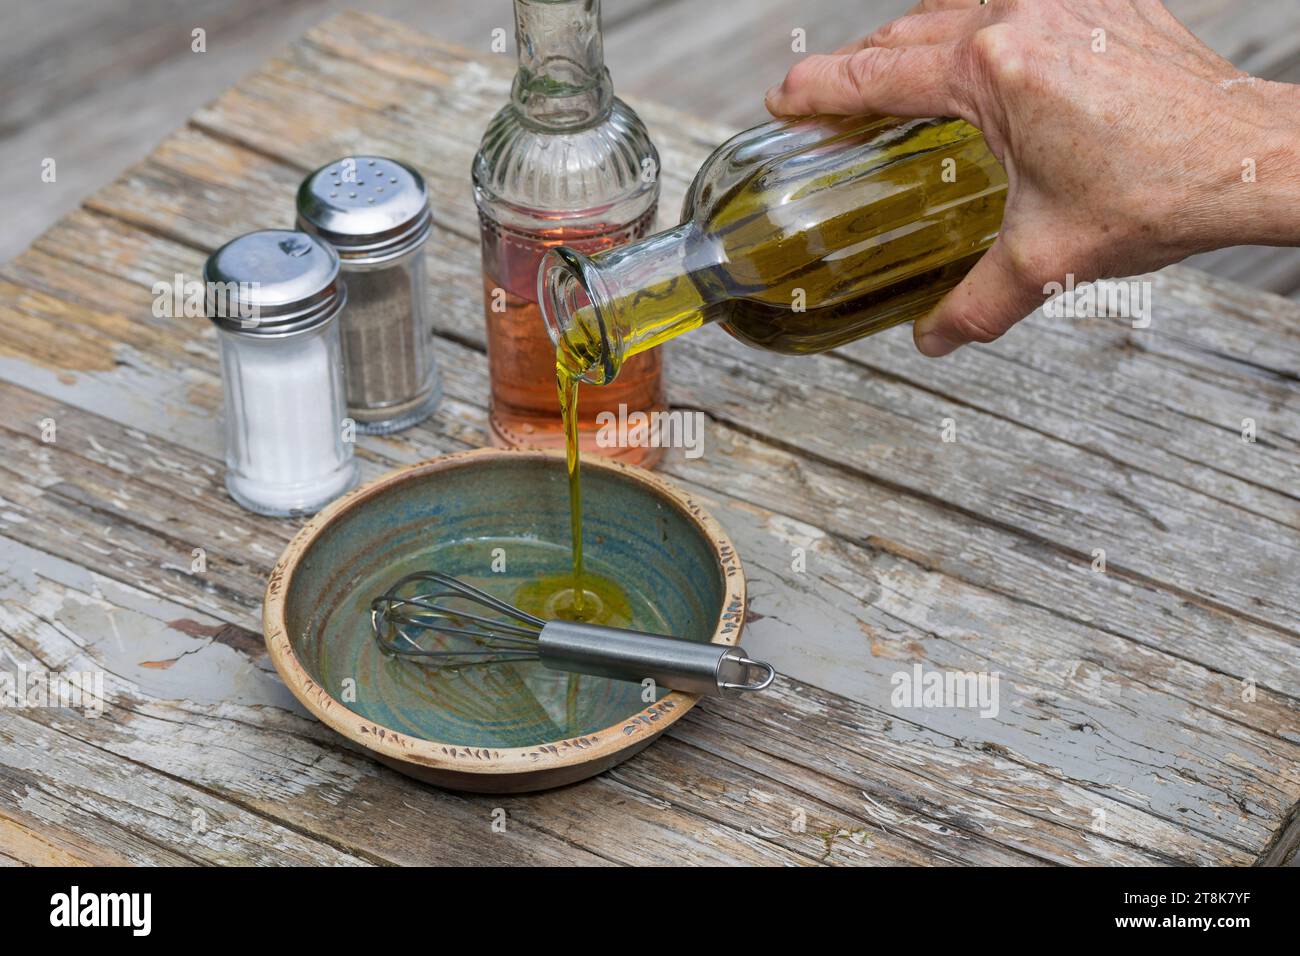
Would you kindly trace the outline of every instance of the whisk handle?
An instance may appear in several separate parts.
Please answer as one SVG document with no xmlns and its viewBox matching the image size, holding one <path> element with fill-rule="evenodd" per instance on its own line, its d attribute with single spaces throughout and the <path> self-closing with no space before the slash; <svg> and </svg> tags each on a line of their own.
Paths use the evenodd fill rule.
<svg viewBox="0 0 1300 956">
<path fill-rule="evenodd" d="M 776 676 L 771 664 L 749 658 L 742 648 L 687 640 L 604 626 L 554 620 L 545 624 L 538 638 L 538 650 L 541 663 L 550 669 L 637 682 L 652 679 L 657 685 L 684 692 L 729 697 L 766 688 Z"/>
</svg>

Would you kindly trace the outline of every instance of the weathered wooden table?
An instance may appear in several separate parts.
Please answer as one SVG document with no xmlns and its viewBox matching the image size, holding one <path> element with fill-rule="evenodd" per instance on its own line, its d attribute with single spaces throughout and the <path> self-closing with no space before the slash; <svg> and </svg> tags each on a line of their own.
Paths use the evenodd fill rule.
<svg viewBox="0 0 1300 956">
<path fill-rule="evenodd" d="M 1175 267 L 1153 277 L 1154 322 L 1032 318 L 1001 343 L 928 362 L 900 329 L 819 358 L 787 359 L 745 350 L 711 329 L 670 347 L 671 402 L 709 416 L 704 457 L 670 459 L 662 469 L 709 506 L 737 542 L 752 585 L 746 646 L 786 674 L 768 695 L 700 706 L 650 749 L 603 776 L 556 792 L 505 798 L 454 795 L 414 783 L 376 764 L 301 711 L 267 665 L 258 626 L 263 579 L 298 524 L 255 517 L 234 506 L 222 489 L 218 364 L 207 320 L 153 317 L 153 283 L 198 277 L 206 254 L 238 232 L 290 223 L 293 191 L 305 170 L 353 150 L 392 154 L 421 168 L 433 191 L 438 228 L 429 257 L 446 400 L 434 422 L 399 436 L 360 440 L 365 475 L 485 441 L 485 379 L 477 230 L 467 171 L 482 127 L 505 98 L 511 71 L 388 22 L 350 13 L 327 22 L 197 115 L 142 162 L 57 225 L 0 274 L 0 500 L 0 639 L 5 671 L 105 671 L 103 715 L 58 708 L 0 709 L 0 861 L 112 863 L 1246 863 L 1287 861 L 1300 838 L 1300 540 L 1299 305 Z M 724 130 L 639 102 L 663 155 L 666 222 L 693 172 Z M 896 675 L 968 673 L 1000 677 L 996 714 L 959 706 L 900 707 Z M 505 833 L 492 830 L 495 807 L 508 813 Z"/>
</svg>

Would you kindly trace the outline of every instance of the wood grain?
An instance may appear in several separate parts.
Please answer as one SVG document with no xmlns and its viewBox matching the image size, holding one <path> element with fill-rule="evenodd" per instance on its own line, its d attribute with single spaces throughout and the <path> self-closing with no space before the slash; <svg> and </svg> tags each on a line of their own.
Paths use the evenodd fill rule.
<svg viewBox="0 0 1300 956">
<path fill-rule="evenodd" d="M 752 587 L 746 648 L 776 661 L 786 678 L 758 700 L 704 703 L 651 749 L 602 777 L 552 794 L 509 798 L 464 797 L 420 787 L 372 763 L 304 714 L 270 672 L 260 647 L 258 607 L 264 576 L 298 524 L 244 514 L 222 492 L 216 347 L 206 320 L 152 316 L 152 283 L 197 274 L 206 253 L 243 230 L 279 224 L 302 171 L 363 145 L 413 162 L 428 175 L 440 228 L 428 252 L 446 404 L 427 426 L 358 444 L 364 475 L 484 443 L 486 379 L 475 215 L 464 176 L 481 128 L 503 97 L 509 71 L 376 18 L 351 14 L 328 22 L 220 99 L 0 272 L 0 426 L 8 454 L 0 466 L 0 645 L 11 658 L 52 669 L 103 668 L 111 689 L 101 718 L 44 710 L 1 714 L 0 854 L 14 861 L 465 863 L 1245 863 L 1288 859 L 1300 781 L 1300 712 L 1295 606 L 1300 440 L 1295 424 L 1300 329 L 1294 305 L 1180 268 L 1152 277 L 1156 321 L 1145 331 L 1111 320 L 1063 323 L 1038 316 L 998 345 L 932 364 L 913 354 L 905 334 L 877 336 L 820 359 L 775 360 L 707 330 L 674 347 L 669 366 L 673 404 L 708 415 L 704 457 L 670 456 L 663 469 L 711 510 L 737 541 Z M 934 671 L 998 671 L 1003 683 L 999 715 L 890 705 L 891 678 L 918 663 Z M 640 102 L 665 161 L 663 220 L 670 220 L 687 178 L 723 130 Z M 200 840 L 188 830 L 195 806 L 222 822 Z M 1240 442 L 1240 418 L 1257 418 L 1259 441 Z M 938 439 L 943 417 L 956 420 L 958 442 Z M 1095 546 L 1107 548 L 1108 572 L 1090 570 Z M 489 826 L 497 805 L 509 816 L 505 835 Z M 74 812 L 95 788 L 112 797 Z M 192 571 L 193 548 L 204 548 L 206 571 Z M 57 423 L 57 441 L 42 441 L 44 421 Z M 67 760 L 37 759 L 56 744 Z"/>
<path fill-rule="evenodd" d="M 60 180 L 9 196 L 7 231 L 0 238 L 0 262 L 17 253 L 32 237 L 145 152 L 195 108 L 324 16 L 353 5 L 344 0 L 205 0 L 182 7 L 162 0 L 118 0 L 90 5 L 74 0 L 56 0 L 11 10 L 0 44 L 0 87 L 8 94 L 0 104 L 0 165 L 35 179 L 42 158 L 57 158 Z M 738 128 L 762 121 L 761 92 L 802 56 L 792 49 L 792 30 L 802 28 L 808 52 L 825 52 L 905 11 L 911 0 L 746 0 L 685 7 L 670 0 L 605 0 L 603 14 L 607 59 L 619 91 L 705 115 L 727 127 Z M 1291 0 L 1169 0 L 1168 7 L 1212 48 L 1246 70 L 1269 79 L 1300 82 L 1300 34 Z M 486 54 L 495 28 L 511 33 L 508 3 L 467 3 L 462 0 L 369 0 L 365 8 Z M 1227 249 L 1192 260 L 1197 267 L 1282 294 L 1300 298 L 1300 252 L 1293 249 Z M 190 32 L 197 24 L 208 31 L 208 52 L 192 53 Z M 513 36 L 508 36 L 504 59 L 514 57 Z"/>
</svg>

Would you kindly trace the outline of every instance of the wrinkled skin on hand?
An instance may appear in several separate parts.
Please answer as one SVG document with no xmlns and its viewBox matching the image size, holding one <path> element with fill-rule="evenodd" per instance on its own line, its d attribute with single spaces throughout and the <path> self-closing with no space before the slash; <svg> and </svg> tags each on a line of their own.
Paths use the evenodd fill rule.
<svg viewBox="0 0 1300 956">
<path fill-rule="evenodd" d="M 964 343 L 994 341 L 1046 298 L 1045 287 L 1072 274 L 1077 282 L 1147 272 L 1201 251 L 1242 243 L 1300 245 L 1300 88 L 1251 78 L 1202 44 L 1156 0 L 990 0 L 923 0 L 912 12 L 832 54 L 806 57 L 767 95 L 767 107 L 777 117 L 815 113 L 961 117 L 980 129 L 1009 175 L 1009 190 L 1001 236 L 970 273 L 914 330 L 918 348 L 927 355 L 944 355 Z M 1253 160 L 1254 182 L 1243 175 Z"/>
</svg>

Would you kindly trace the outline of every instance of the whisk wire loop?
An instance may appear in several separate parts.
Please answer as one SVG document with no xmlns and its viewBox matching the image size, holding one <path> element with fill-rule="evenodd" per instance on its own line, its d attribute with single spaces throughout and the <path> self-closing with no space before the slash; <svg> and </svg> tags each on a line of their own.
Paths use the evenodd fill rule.
<svg viewBox="0 0 1300 956">
<path fill-rule="evenodd" d="M 405 656 L 466 663 L 497 663 L 537 659 L 537 637 L 546 622 L 467 583 L 440 572 L 416 572 L 403 577 L 371 605 L 372 629 L 381 648 L 389 653 Z M 412 627 L 420 632 L 469 639 L 469 645 L 451 649 L 444 646 L 427 647 L 409 632 Z M 461 599 L 481 606 L 503 617 L 491 617 L 442 602 Z M 437 588 L 406 597 L 401 593 L 417 582 L 435 584 Z M 401 638 L 406 644 L 399 644 L 394 638 Z"/>
</svg>

